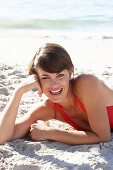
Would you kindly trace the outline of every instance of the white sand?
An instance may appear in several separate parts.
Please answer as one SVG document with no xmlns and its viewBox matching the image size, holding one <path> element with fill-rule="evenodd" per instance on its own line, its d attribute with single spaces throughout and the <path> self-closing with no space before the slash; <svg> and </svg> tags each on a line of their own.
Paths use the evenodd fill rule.
<svg viewBox="0 0 113 170">
<path fill-rule="evenodd" d="M 40 45 L 45 42 L 51 42 L 58 43 L 64 46 L 70 54 L 74 63 L 77 68 L 75 74 L 78 74 L 84 71 L 87 71 L 96 75 L 100 78 L 104 80 L 106 84 L 113 88 L 113 47 L 113 39 L 102 39 L 98 37 L 87 39 L 86 38 L 72 37 L 66 34 L 57 35 L 53 33 L 35 32 L 29 32 L 25 33 L 21 31 L 17 33 L 9 31 L 11 32 L 3 32 L 0 36 L 0 112 L 2 112 L 12 93 L 17 84 L 24 80 L 28 75 L 27 70 L 27 66 L 29 61 L 34 54 L 34 53 Z M 27 136 L 23 139 L 18 139 L 0 146 L 0 170 L 35 170 L 42 169 L 40 170 L 48 169 L 46 170 L 54 169 L 52 170 L 59 169 L 66 170 L 70 169 L 75 170 L 88 170 L 92 169 L 105 170 L 113 170 L 113 134 L 110 142 L 88 145 L 78 145 L 74 146 L 52 141 L 32 142 Z M 27 112 L 35 103 L 40 102 L 44 100 L 45 96 L 40 99 L 37 94 L 37 91 L 31 91 L 23 95 L 20 106 L 18 116 L 19 117 L 27 113 Z M 67 128 L 70 130 L 72 129 L 68 126 L 57 121 L 51 121 L 47 122 L 52 126 L 60 128 Z"/>
</svg>

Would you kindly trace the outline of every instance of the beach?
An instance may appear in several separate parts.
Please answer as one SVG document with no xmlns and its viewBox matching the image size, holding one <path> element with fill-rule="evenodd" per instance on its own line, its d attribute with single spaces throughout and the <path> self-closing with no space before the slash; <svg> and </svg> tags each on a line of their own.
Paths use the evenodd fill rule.
<svg viewBox="0 0 113 170">
<path fill-rule="evenodd" d="M 57 43 L 63 46 L 69 53 L 71 57 L 75 67 L 74 75 L 77 76 L 82 73 L 87 73 L 92 74 L 96 76 L 105 82 L 109 87 L 113 88 L 113 38 L 110 34 L 78 33 L 72 33 L 48 31 L 16 30 L 11 30 L 7 31 L 3 30 L 0 34 L 0 111 L 1 113 L 9 100 L 16 86 L 28 77 L 28 66 L 29 62 L 32 58 L 39 47 L 44 43 L 49 42 L 53 43 Z M 75 145 L 75 146 L 57 142 L 53 141 L 43 141 L 33 142 L 27 137 L 9 142 L 6 142 L 5 145 L 0 145 L 0 170 L 37 170 L 39 169 L 44 170 L 57 169 L 66 170 L 70 169 L 75 170 L 88 170 L 92 169 L 105 170 L 113 170 L 113 135 L 112 133 L 110 142 L 103 142 L 98 144 L 80 145 Z M 17 117 L 18 118 L 26 114 L 34 105 L 34 104 L 43 102 L 47 98 L 43 95 L 40 99 L 36 90 L 33 90 L 23 95 L 20 105 Z M 64 129 L 73 130 L 70 126 L 55 120 L 51 120 L 47 122 L 50 126 Z"/>
<path fill-rule="evenodd" d="M 45 0 L 47 1 L 40 0 L 36 1 L 36 0 L 29 1 L 11 0 L 10 2 L 6 0 L 0 2 L 0 116 L 12 95 L 15 88 L 28 77 L 28 65 L 31 60 L 40 46 L 45 43 L 56 43 L 62 45 L 67 50 L 71 57 L 74 65 L 74 75 L 75 77 L 83 73 L 95 75 L 111 88 L 113 89 L 113 14 L 113 0 L 108 1 L 104 0 L 100 1 L 96 0 L 79 0 L 81 1 L 74 0 L 66 1 L 56 0 Z M 68 170 L 113 170 L 113 134 L 112 132 L 110 142 L 103 142 L 98 144 L 70 145 L 53 141 L 40 141 L 34 142 L 27 136 L 21 139 L 17 139 L 6 143 L 4 145 L 0 145 L 0 170 Z M 43 94 L 41 98 L 37 95 L 37 90 L 33 89 L 22 96 L 17 116 L 17 119 L 27 114 L 28 111 L 37 103 L 41 104 L 47 97 Z M 45 122 L 50 126 L 57 128 L 73 131 L 73 128 L 66 124 L 55 120 L 50 120 Z M 43 123 L 39 119 L 38 123 Z"/>
</svg>

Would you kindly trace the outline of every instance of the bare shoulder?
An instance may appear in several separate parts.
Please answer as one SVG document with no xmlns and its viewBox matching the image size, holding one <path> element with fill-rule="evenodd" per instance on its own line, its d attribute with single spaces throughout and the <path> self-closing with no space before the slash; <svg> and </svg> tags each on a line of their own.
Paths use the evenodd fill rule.
<svg viewBox="0 0 113 170">
<path fill-rule="evenodd" d="M 74 84 L 78 84 L 78 82 L 80 86 L 80 83 L 83 83 L 95 81 L 100 81 L 95 75 L 89 74 L 80 74 L 80 75 L 73 79 Z"/>
<path fill-rule="evenodd" d="M 77 97 L 82 96 L 84 95 L 87 96 L 88 93 L 92 93 L 90 94 L 96 93 L 94 92 L 100 90 L 103 84 L 101 80 L 99 80 L 96 76 L 89 74 L 82 74 L 80 75 L 74 79 L 72 83 L 73 85 L 72 84 L 74 91 L 75 89 L 75 93 L 79 96 Z"/>
<path fill-rule="evenodd" d="M 101 83 L 103 82 L 96 77 L 96 76 L 89 74 L 82 74 L 80 75 L 73 80 L 73 87 L 79 88 L 77 87 L 81 88 L 79 87 L 84 87 L 85 88 L 86 87 L 87 89 L 87 85 L 93 85 L 93 83 L 103 84 Z"/>
</svg>

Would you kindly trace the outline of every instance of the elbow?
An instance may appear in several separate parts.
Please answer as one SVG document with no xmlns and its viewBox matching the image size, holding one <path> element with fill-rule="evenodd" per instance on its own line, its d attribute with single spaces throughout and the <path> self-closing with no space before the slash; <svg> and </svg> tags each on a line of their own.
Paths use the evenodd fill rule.
<svg viewBox="0 0 113 170">
<path fill-rule="evenodd" d="M 111 137 L 103 139 L 102 143 L 103 142 L 109 142 L 111 139 Z"/>
<path fill-rule="evenodd" d="M 0 133 L 1 136 L 0 141 L 0 145 L 4 145 L 6 142 L 11 140 L 11 138 L 4 136 L 3 137 Z"/>
<path fill-rule="evenodd" d="M 100 142 L 109 142 L 111 139 L 111 135 L 107 135 L 105 136 L 104 136 L 100 138 Z"/>
<path fill-rule="evenodd" d="M 0 145 L 3 145 L 7 142 L 12 140 L 10 139 L 0 139 Z"/>
<path fill-rule="evenodd" d="M 0 138 L 0 145 L 4 145 L 6 141 L 5 140 L 1 140 Z"/>
<path fill-rule="evenodd" d="M 4 145 L 6 141 L 6 139 L 4 138 L 6 138 L 2 132 L 0 130 L 0 145 Z"/>
</svg>

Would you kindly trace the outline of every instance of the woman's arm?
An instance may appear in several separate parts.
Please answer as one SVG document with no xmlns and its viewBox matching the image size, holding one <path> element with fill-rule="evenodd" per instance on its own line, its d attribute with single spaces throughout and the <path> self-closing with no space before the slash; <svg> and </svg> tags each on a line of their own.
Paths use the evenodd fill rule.
<svg viewBox="0 0 113 170">
<path fill-rule="evenodd" d="M 26 115 L 16 120 L 14 130 L 13 135 L 11 139 L 11 140 L 24 137 L 24 136 L 28 134 L 30 130 L 30 127 L 34 124 L 36 124 L 38 126 L 40 125 L 35 121 L 39 120 L 48 121 L 46 120 L 53 119 L 53 111 L 50 111 L 54 109 L 52 108 L 51 110 L 50 101 L 46 100 L 47 101 L 42 102 L 44 103 L 38 104 L 31 109 Z"/>
<path fill-rule="evenodd" d="M 51 127 L 50 127 L 45 124 L 39 124 L 35 123 L 31 125 L 30 133 L 29 136 L 32 140 L 36 141 L 45 140 L 52 140 L 60 142 L 74 145 L 79 144 L 90 144 L 104 142 L 111 140 L 109 139 L 102 139 L 95 134 L 94 132 L 88 131 L 76 131 L 78 130 L 72 131 L 58 129 Z"/>
<path fill-rule="evenodd" d="M 12 139 L 13 133 L 14 135 L 15 122 L 18 110 L 22 95 L 27 92 L 34 88 L 38 88 L 40 92 L 41 95 L 41 89 L 37 81 L 37 80 L 36 76 L 30 76 L 30 78 L 26 79 L 28 80 L 24 82 L 17 88 L 16 89 L 13 94 L 12 97 L 4 110 L 0 115 L 0 144 L 2 144 L 11 139 Z"/>
<path fill-rule="evenodd" d="M 1 112 L 0 119 L 0 144 L 2 144 L 6 141 L 10 139 L 12 135 L 14 130 L 14 126 L 18 109 L 22 95 L 22 93 L 18 90 L 14 92 L 12 97 L 4 110 L 2 114 Z"/>
<path fill-rule="evenodd" d="M 111 139 L 105 139 L 103 140 L 98 137 L 95 133 L 88 131 L 69 131 L 56 129 L 52 129 L 54 130 L 51 130 L 49 135 L 50 140 L 53 140 L 65 143 L 74 145 L 79 144 L 91 144 L 103 142 L 109 141 Z"/>
<path fill-rule="evenodd" d="M 104 95 L 104 88 L 102 83 L 99 79 L 94 76 L 90 75 L 84 75 L 79 78 L 78 83 L 76 86 L 78 93 L 79 98 L 83 104 L 85 108 L 86 111 L 89 124 L 92 131 L 100 140 L 101 141 L 106 141 L 110 140 L 111 135 L 110 130 L 110 125 L 107 111 L 106 106 L 106 102 Z"/>
</svg>

